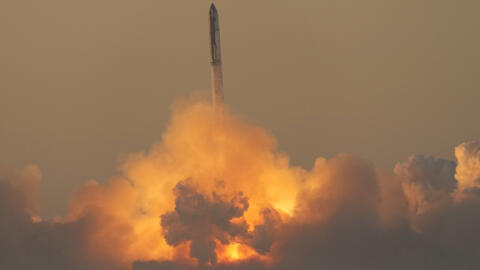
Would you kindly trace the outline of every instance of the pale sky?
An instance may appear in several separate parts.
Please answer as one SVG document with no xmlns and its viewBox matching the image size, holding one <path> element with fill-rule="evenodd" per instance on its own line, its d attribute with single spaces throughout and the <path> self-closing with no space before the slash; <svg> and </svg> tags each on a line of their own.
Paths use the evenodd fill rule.
<svg viewBox="0 0 480 270">
<path fill-rule="evenodd" d="M 480 138 L 480 51 L 480 2 L 475 0 L 387 1 L 329 0 L 263 1 L 216 1 L 220 16 L 226 101 L 234 111 L 263 126 L 277 138 L 280 150 L 290 154 L 293 163 L 309 169 L 317 156 L 331 157 L 340 152 L 348 152 L 370 160 L 380 167 L 390 170 L 397 161 L 405 161 L 410 154 L 423 154 L 452 159 L 454 146 L 464 141 Z M 210 87 L 208 28 L 208 9 L 211 1 L 189 0 L 149 1 L 143 0 L 98 0 L 66 1 L 2 0 L 0 6 L 0 164 L 18 168 L 28 164 L 37 164 L 44 173 L 40 196 L 41 211 L 45 216 L 63 215 L 69 194 L 87 180 L 95 179 L 101 182 L 116 173 L 118 154 L 143 150 L 160 138 L 170 114 L 170 104 L 177 98 L 199 90 L 208 95 Z"/>
</svg>

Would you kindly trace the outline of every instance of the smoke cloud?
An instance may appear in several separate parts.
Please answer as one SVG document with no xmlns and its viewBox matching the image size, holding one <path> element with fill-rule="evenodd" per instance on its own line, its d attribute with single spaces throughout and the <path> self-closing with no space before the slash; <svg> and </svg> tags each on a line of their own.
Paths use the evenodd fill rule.
<svg viewBox="0 0 480 270">
<path fill-rule="evenodd" d="M 213 193 L 211 199 L 199 193 L 191 186 L 187 183 L 183 182 L 179 182 L 174 189 L 174 193 L 176 197 L 175 204 L 175 210 L 167 213 L 161 216 L 161 222 L 162 228 L 166 231 L 165 238 L 168 244 L 173 246 L 177 246 L 187 241 L 190 241 L 190 256 L 197 259 L 201 263 L 209 262 L 216 265 L 217 259 L 215 252 L 216 243 L 215 239 L 224 244 L 228 244 L 232 238 L 246 234 L 248 229 L 248 224 L 244 221 L 233 223 L 232 219 L 242 217 L 244 213 L 248 208 L 248 199 L 239 194 L 229 200 L 221 198 L 217 193 Z"/>
<path fill-rule="evenodd" d="M 478 269 L 480 263 L 480 142 L 467 142 L 455 147 L 455 161 L 417 155 L 398 163 L 391 172 L 380 171 L 369 161 L 344 153 L 329 159 L 317 158 L 311 170 L 290 166 L 288 156 L 276 149 L 275 139 L 263 129 L 225 110 L 221 121 L 213 117 L 210 104 L 200 101 L 185 100 L 175 104 L 172 118 L 161 140 L 145 152 L 131 154 L 120 163 L 118 175 L 110 178 L 103 185 L 91 179 L 70 197 L 68 214 L 44 221 L 37 213 L 36 194 L 42 178 L 39 168 L 29 165 L 19 172 L 0 169 L 0 269 L 146 270 L 201 269 L 444 269 Z"/>
</svg>

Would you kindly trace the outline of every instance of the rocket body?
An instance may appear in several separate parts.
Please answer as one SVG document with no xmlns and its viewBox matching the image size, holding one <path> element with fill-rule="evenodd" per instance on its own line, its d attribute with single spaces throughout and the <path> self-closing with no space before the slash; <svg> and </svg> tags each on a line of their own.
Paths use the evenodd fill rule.
<svg viewBox="0 0 480 270">
<path fill-rule="evenodd" d="M 220 34 L 218 13 L 214 4 L 212 4 L 210 8 L 209 16 L 210 26 L 210 38 L 211 60 L 212 91 L 212 104 L 215 111 L 222 107 L 224 100 L 223 78 L 222 65 L 221 53 L 220 38 Z"/>
</svg>

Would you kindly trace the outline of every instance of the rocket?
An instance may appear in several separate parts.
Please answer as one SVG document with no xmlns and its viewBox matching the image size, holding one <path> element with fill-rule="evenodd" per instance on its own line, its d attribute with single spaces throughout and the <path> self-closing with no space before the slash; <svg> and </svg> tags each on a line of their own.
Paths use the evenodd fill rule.
<svg viewBox="0 0 480 270">
<path fill-rule="evenodd" d="M 209 13 L 210 39 L 211 61 L 212 90 L 212 104 L 215 111 L 219 110 L 223 106 L 224 98 L 223 80 L 222 63 L 221 57 L 220 34 L 218 13 L 216 7 L 212 2 Z"/>
</svg>

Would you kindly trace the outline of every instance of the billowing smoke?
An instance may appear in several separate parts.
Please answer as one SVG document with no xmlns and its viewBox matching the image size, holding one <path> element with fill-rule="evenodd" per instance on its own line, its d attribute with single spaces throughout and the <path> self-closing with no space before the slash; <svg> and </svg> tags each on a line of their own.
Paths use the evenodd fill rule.
<svg viewBox="0 0 480 270">
<path fill-rule="evenodd" d="M 226 245 L 236 242 L 244 244 L 250 247 L 260 254 L 263 255 L 269 252 L 274 239 L 275 226 L 281 222 L 280 215 L 274 209 L 268 208 L 263 209 L 260 213 L 263 217 L 263 223 L 256 225 L 249 233 L 249 226 L 243 217 L 249 206 L 248 199 L 241 193 L 236 194 L 230 198 L 226 198 L 215 192 L 209 196 L 199 193 L 189 181 L 181 181 L 174 187 L 175 201 L 175 210 L 161 216 L 161 223 L 166 241 L 170 245 L 175 247 L 186 242 L 190 242 L 190 256 L 197 259 L 200 264 L 209 263 L 213 265 L 217 264 L 216 242 Z"/>
<path fill-rule="evenodd" d="M 417 155 L 397 164 L 391 173 L 379 170 L 369 161 L 346 154 L 340 154 L 330 159 L 318 158 L 311 170 L 290 166 L 287 154 L 277 152 L 274 138 L 263 129 L 225 110 L 221 121 L 214 119 L 210 105 L 200 101 L 183 101 L 174 106 L 173 117 L 161 141 L 153 145 L 149 151 L 132 154 L 121 163 L 119 173 L 102 184 L 92 180 L 77 190 L 70 198 L 68 213 L 63 217 L 44 221 L 37 213 L 36 194 L 41 181 L 40 169 L 30 165 L 18 173 L 0 169 L 0 269 L 93 270 L 250 269 L 480 269 L 480 142 L 463 143 L 455 148 L 456 161 L 452 161 Z"/>
<path fill-rule="evenodd" d="M 175 210 L 167 213 L 161 216 L 161 223 L 162 227 L 165 231 L 165 238 L 168 244 L 173 246 L 177 246 L 187 241 L 190 241 L 190 256 L 197 259 L 201 263 L 209 262 L 216 265 L 217 259 L 215 251 L 216 243 L 214 241 L 218 239 L 222 244 L 228 244 L 233 238 L 245 235 L 248 230 L 248 224 L 243 220 L 237 223 L 233 223 L 232 219 L 242 217 L 248 208 L 248 199 L 239 194 L 229 200 L 221 198 L 217 193 L 212 193 L 212 199 L 197 192 L 194 187 L 184 182 L 179 182 L 174 189 L 174 193 L 176 197 L 175 204 Z"/>
</svg>

